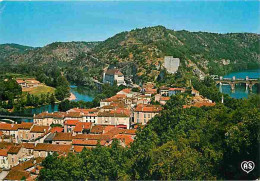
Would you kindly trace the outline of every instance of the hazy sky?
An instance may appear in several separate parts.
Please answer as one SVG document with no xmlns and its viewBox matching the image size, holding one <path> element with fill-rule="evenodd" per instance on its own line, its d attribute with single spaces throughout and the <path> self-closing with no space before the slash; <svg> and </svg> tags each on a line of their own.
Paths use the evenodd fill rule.
<svg viewBox="0 0 260 181">
<path fill-rule="evenodd" d="M 249 32 L 260 33 L 259 20 L 260 13 L 259 8 L 260 2 L 256 1 L 231 1 L 227 2 L 221 1 L 181 1 L 168 1 L 164 2 L 154 1 L 143 1 L 127 2 L 123 1 L 93 1 L 61 2 L 57 1 L 51 2 L 20 2 L 10 2 L 4 1 L 0 2 L 0 44 L 5 43 L 15 43 L 33 46 L 43 46 L 49 43 L 57 41 L 90 41 L 103 40 L 116 34 L 123 31 L 150 26 L 162 25 L 168 28 L 176 30 L 204 31 L 224 33 L 229 32 Z"/>
</svg>

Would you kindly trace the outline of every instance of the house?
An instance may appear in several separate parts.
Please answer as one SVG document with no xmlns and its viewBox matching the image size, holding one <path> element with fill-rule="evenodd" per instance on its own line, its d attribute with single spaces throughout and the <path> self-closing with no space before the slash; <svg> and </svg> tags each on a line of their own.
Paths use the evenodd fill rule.
<svg viewBox="0 0 260 181">
<path fill-rule="evenodd" d="M 109 69 L 105 71 L 104 70 L 103 77 L 103 83 L 107 83 L 111 85 L 115 84 L 113 83 L 116 82 L 118 86 L 121 85 L 126 85 L 124 78 L 124 75 L 117 69 Z"/>
<path fill-rule="evenodd" d="M 25 79 L 17 78 L 16 81 L 22 88 L 27 88 L 38 87 L 41 83 L 35 79 Z"/>
<path fill-rule="evenodd" d="M 33 155 L 33 151 L 35 147 L 35 143 L 22 143 L 21 145 L 24 153 L 26 157 L 31 157 Z"/>
<path fill-rule="evenodd" d="M 55 112 L 53 113 L 43 112 L 37 115 L 34 115 L 34 119 L 33 122 L 35 125 L 46 126 L 50 126 L 52 124 L 58 124 L 63 125 L 64 121 L 64 118 L 66 114 L 65 112 Z"/>
<path fill-rule="evenodd" d="M 22 79 L 16 79 L 16 82 L 23 88 L 27 87 L 26 81 Z"/>
<path fill-rule="evenodd" d="M 124 147 L 130 147 L 130 145 L 134 140 L 132 136 L 131 135 L 119 134 L 114 137 L 114 138 L 119 140 L 120 141 L 120 145 Z"/>
<path fill-rule="evenodd" d="M 184 88 L 169 88 L 169 96 L 176 95 L 176 94 L 185 92 L 187 90 Z"/>
<path fill-rule="evenodd" d="M 158 102 L 162 105 L 165 105 L 168 100 L 170 100 L 170 97 L 162 97 L 164 96 L 160 97 L 160 101 Z"/>
<path fill-rule="evenodd" d="M 22 146 L 20 145 L 16 146 L 13 146 L 9 149 L 7 153 L 8 153 L 8 160 L 9 168 L 15 166 L 19 164 L 19 161 L 22 157 L 23 159 L 24 154 L 22 150 Z"/>
<path fill-rule="evenodd" d="M 73 132 L 74 129 L 76 125 L 79 121 L 80 120 L 66 120 L 64 123 L 64 131 L 65 133 L 69 133 Z"/>
<path fill-rule="evenodd" d="M 12 124 L 4 123 L 0 123 L 0 130 L 2 134 L 2 138 L 3 138 L 7 141 L 8 139 L 8 142 L 17 142 L 18 136 L 18 124 Z"/>
<path fill-rule="evenodd" d="M 44 158 L 48 156 L 48 154 L 53 154 L 55 152 L 59 154 L 63 154 L 67 155 L 71 148 L 71 145 L 56 145 L 44 143 L 38 143 L 34 149 L 34 154 L 33 152 L 34 158 L 40 157 L 44 157 Z"/>
<path fill-rule="evenodd" d="M 38 87 L 40 84 L 40 82 L 35 79 L 27 79 L 25 80 L 26 84 L 26 87 L 30 88 L 33 87 Z"/>
<path fill-rule="evenodd" d="M 49 131 L 50 127 L 51 126 L 44 126 L 34 125 L 30 131 L 30 138 L 28 139 L 33 140 L 34 140 L 41 137 L 47 133 Z"/>
<path fill-rule="evenodd" d="M 103 125 L 95 125 L 95 127 L 94 125 L 90 131 L 91 134 L 102 134 L 104 132 L 105 126 Z"/>
<path fill-rule="evenodd" d="M 97 124 L 106 125 L 112 125 L 119 126 L 119 125 L 123 127 L 124 128 L 129 129 L 130 127 L 130 111 L 127 109 L 121 108 L 123 109 L 117 109 L 109 111 L 99 112 L 98 115 L 98 120 Z"/>
<path fill-rule="evenodd" d="M 85 109 L 73 108 L 69 110 L 68 109 L 67 113 L 72 112 L 79 112 L 83 113 L 83 117 L 82 122 L 89 122 L 96 123 L 97 121 L 97 115 L 98 109 L 94 108 L 90 109 Z"/>
<path fill-rule="evenodd" d="M 72 142 L 72 133 L 64 133 L 60 132 L 62 133 L 56 133 L 53 138 L 53 143 L 51 144 L 60 145 L 70 145 Z"/>
<path fill-rule="evenodd" d="M 30 131 L 33 125 L 33 123 L 22 122 L 22 123 L 18 125 L 18 143 L 21 142 L 27 141 L 27 143 L 30 139 Z"/>
<path fill-rule="evenodd" d="M 90 131 L 92 127 L 92 123 L 90 122 L 78 122 L 73 130 L 73 135 L 80 134 L 86 134 L 90 133 Z"/>
<path fill-rule="evenodd" d="M 159 92 L 161 96 L 167 96 L 165 97 L 169 96 L 169 87 L 163 87 L 165 86 L 161 87 Z"/>
<path fill-rule="evenodd" d="M 8 162 L 8 152 L 9 148 L 3 148 L 5 149 L 0 149 L 0 168 L 3 169 L 9 169 L 10 168 Z"/>
<path fill-rule="evenodd" d="M 77 120 L 81 122 L 83 122 L 84 113 L 82 112 L 66 112 L 66 114 L 64 116 L 64 121 L 69 120 Z M 64 124 L 65 123 L 61 124 L 64 125 Z"/>
<path fill-rule="evenodd" d="M 141 104 L 137 105 L 137 106 L 134 111 L 134 123 L 136 124 L 140 124 L 144 125 L 152 118 L 156 115 L 159 114 L 159 113 L 162 109 L 163 108 L 159 105 L 148 105 Z"/>
</svg>

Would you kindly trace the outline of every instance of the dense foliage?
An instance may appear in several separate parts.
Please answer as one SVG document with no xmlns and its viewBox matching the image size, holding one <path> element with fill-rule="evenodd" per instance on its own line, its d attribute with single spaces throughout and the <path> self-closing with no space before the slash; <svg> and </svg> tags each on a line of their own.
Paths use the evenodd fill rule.
<svg viewBox="0 0 260 181">
<path fill-rule="evenodd" d="M 154 117 L 143 129 L 138 130 L 136 138 L 130 148 L 123 148 L 118 145 L 118 142 L 113 142 L 112 147 L 103 147 L 99 146 L 91 150 L 85 150 L 79 154 L 70 154 L 66 157 L 48 156 L 43 162 L 44 168 L 41 170 L 39 180 L 62 180 L 65 178 L 69 180 L 141 180 L 174 180 L 183 179 L 188 180 L 201 179 L 255 179 L 259 177 L 259 159 L 258 154 L 260 117 L 259 96 L 252 97 L 247 100 L 238 100 L 229 98 L 224 105 L 220 103 L 213 107 L 191 108 L 183 109 L 182 105 L 186 104 L 189 95 L 182 94 L 171 98 L 167 103 L 164 109 L 159 116 Z M 248 174 L 242 171 L 240 167 L 240 163 L 245 160 L 251 160 L 255 162 L 256 168 Z"/>
</svg>

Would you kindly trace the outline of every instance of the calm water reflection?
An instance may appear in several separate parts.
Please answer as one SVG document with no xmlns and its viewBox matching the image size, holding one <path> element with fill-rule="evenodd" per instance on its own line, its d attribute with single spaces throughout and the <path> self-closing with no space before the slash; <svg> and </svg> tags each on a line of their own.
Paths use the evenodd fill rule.
<svg viewBox="0 0 260 181">
<path fill-rule="evenodd" d="M 256 84 L 255 86 L 254 84 L 253 89 L 251 93 L 248 89 L 247 90 L 245 84 L 237 84 L 233 93 L 231 90 L 231 89 L 230 85 L 226 85 L 218 86 L 221 92 L 226 93 L 224 94 L 229 94 L 231 97 L 240 99 L 241 98 L 249 98 L 247 97 L 251 94 L 259 94 L 259 91 Z M 235 72 L 225 75 L 224 78 L 231 78 L 234 76 L 237 78 L 241 78 L 245 79 L 247 75 L 250 78 L 256 79 L 260 78 L 260 69 L 256 69 L 254 70 L 250 70 L 239 72 Z"/>
</svg>

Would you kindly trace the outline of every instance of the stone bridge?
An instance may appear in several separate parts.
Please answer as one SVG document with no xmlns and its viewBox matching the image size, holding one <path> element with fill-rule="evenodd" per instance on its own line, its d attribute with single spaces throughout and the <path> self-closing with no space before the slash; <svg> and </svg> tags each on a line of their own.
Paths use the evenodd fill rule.
<svg viewBox="0 0 260 181">
<path fill-rule="evenodd" d="M 234 76 L 231 78 L 223 78 L 221 75 L 219 78 L 216 76 L 212 76 L 218 86 L 218 83 L 221 87 L 223 83 L 224 84 L 229 84 L 231 86 L 231 90 L 234 91 L 235 91 L 235 85 L 238 84 L 244 84 L 246 88 L 246 91 L 248 88 L 251 92 L 252 91 L 252 87 L 257 84 L 259 85 L 260 81 L 260 79 L 252 79 L 247 76 L 246 77 L 245 79 L 238 79 Z"/>
</svg>

